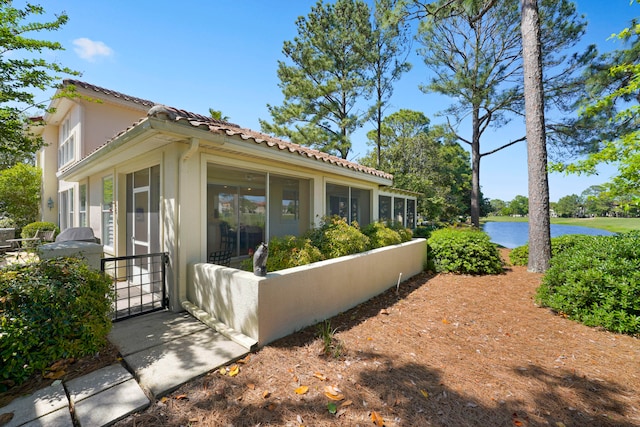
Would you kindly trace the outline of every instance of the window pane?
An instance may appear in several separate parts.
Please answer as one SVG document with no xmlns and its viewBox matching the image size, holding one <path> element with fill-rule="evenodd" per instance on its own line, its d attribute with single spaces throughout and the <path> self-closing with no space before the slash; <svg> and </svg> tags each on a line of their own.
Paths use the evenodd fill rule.
<svg viewBox="0 0 640 427">
<path fill-rule="evenodd" d="M 349 202 L 348 204 L 349 196 L 349 187 L 332 184 L 326 184 L 326 195 L 327 199 L 326 203 L 327 209 L 327 215 L 330 216 L 336 215 L 342 218 L 346 218 L 349 222 Z"/>
<path fill-rule="evenodd" d="M 398 197 L 394 197 L 394 221 L 398 221 L 397 222 L 402 225 L 405 225 L 405 199 L 403 198 Z"/>
<path fill-rule="evenodd" d="M 270 223 L 269 232 L 269 238 L 290 235 L 298 236 L 307 231 L 311 223 L 310 214 L 310 181 L 305 179 L 299 179 L 288 177 L 280 177 L 271 175 L 269 185 L 269 219 Z"/>
<path fill-rule="evenodd" d="M 379 221 L 390 221 L 392 218 L 392 198 L 389 196 L 379 196 Z"/>
<path fill-rule="evenodd" d="M 87 203 L 86 188 L 86 184 L 79 185 L 79 226 L 83 227 L 87 227 Z"/>
<path fill-rule="evenodd" d="M 102 243 L 106 246 L 113 246 L 114 241 L 113 204 L 113 177 L 107 177 L 103 179 L 102 206 Z"/>
<path fill-rule="evenodd" d="M 410 228 L 412 229 L 416 227 L 415 222 L 415 200 L 411 199 L 407 199 L 407 213 L 406 211 L 407 220 L 406 227 Z"/>
<path fill-rule="evenodd" d="M 351 215 L 350 222 L 356 222 L 362 226 L 369 224 L 371 221 L 371 191 L 361 189 L 351 188 Z"/>
</svg>

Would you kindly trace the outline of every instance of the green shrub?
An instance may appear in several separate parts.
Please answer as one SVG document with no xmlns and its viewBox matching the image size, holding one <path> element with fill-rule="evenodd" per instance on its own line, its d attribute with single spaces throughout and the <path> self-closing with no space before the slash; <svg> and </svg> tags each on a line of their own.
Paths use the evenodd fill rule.
<svg viewBox="0 0 640 427">
<path fill-rule="evenodd" d="M 20 384 L 35 372 L 42 371 L 60 358 L 78 357 L 93 354 L 105 346 L 107 335 L 111 327 L 110 313 L 113 296 L 110 279 L 101 273 L 91 269 L 82 260 L 58 258 L 27 264 L 13 264 L 0 270 L 0 380 L 10 380 Z"/>
<path fill-rule="evenodd" d="M 371 249 L 379 248 L 381 247 L 398 244 L 402 242 L 400 234 L 396 231 L 387 227 L 383 222 L 373 222 L 362 228 L 362 233 L 368 237 L 370 242 L 369 247 Z"/>
<path fill-rule="evenodd" d="M 271 239 L 268 245 L 268 249 L 269 253 L 267 261 L 267 271 L 275 271 L 293 267 L 312 263 L 324 259 L 320 250 L 312 245 L 310 240 L 306 238 L 300 238 L 292 236 L 285 236 Z"/>
<path fill-rule="evenodd" d="M 502 261 L 495 244 L 491 243 L 488 234 L 474 228 L 447 228 L 434 231 L 427 242 L 429 247 L 429 267 L 437 272 L 452 272 L 464 274 L 497 274 L 502 272 Z"/>
<path fill-rule="evenodd" d="M 5 218 L 0 218 L 0 228 L 15 228 L 16 226 L 16 224 L 14 220 L 8 217 L 3 217 Z"/>
<path fill-rule="evenodd" d="M 396 231 L 400 236 L 401 240 L 401 242 L 407 242 L 412 240 L 413 236 L 413 232 L 409 229 L 403 226 L 402 225 L 402 224 L 398 222 L 395 222 L 391 224 L 390 223 L 389 228 Z"/>
<path fill-rule="evenodd" d="M 567 250 L 568 249 L 573 247 L 578 243 L 590 237 L 586 235 L 573 234 L 569 235 L 564 235 L 557 237 L 551 239 L 551 252 L 552 257 Z M 510 261 L 512 265 L 521 266 L 528 266 L 528 259 L 529 249 L 528 244 L 513 249 L 509 255 Z"/>
<path fill-rule="evenodd" d="M 617 236 L 585 236 L 572 247 L 561 252 L 552 258 L 551 267 L 545 275 L 536 295 L 536 302 L 565 314 L 570 318 L 591 326 L 600 326 L 610 331 L 638 335 L 640 331 L 640 233 L 633 232 Z"/>
<path fill-rule="evenodd" d="M 362 233 L 356 223 L 349 225 L 346 220 L 337 216 L 323 218 L 320 227 L 309 231 L 305 234 L 305 238 L 310 239 L 312 245 L 318 248 L 325 259 L 329 259 L 358 253 L 366 251 L 370 244 L 369 238 Z"/>
<path fill-rule="evenodd" d="M 22 228 L 21 234 L 22 238 L 31 238 L 35 236 L 38 231 L 44 232 L 45 231 L 54 231 L 54 238 L 60 232 L 59 228 L 54 224 L 50 222 L 33 222 L 26 225 Z M 36 245 L 34 242 L 23 242 L 23 247 L 32 247 Z"/>
</svg>

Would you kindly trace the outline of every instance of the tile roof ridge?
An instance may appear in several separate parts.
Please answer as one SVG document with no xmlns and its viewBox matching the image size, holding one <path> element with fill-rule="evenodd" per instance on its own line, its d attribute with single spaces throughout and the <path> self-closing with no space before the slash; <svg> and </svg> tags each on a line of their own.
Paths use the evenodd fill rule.
<svg viewBox="0 0 640 427">
<path fill-rule="evenodd" d="M 100 93 L 114 98 L 149 107 L 156 105 L 156 103 L 152 101 L 125 94 L 114 90 L 109 89 L 89 83 L 74 79 L 63 79 L 63 86 L 74 85 L 72 86 L 80 87 L 84 89 Z"/>
<path fill-rule="evenodd" d="M 237 135 L 244 140 L 250 139 L 259 144 L 263 142 L 270 147 L 277 146 L 278 149 L 287 151 L 326 162 L 342 166 L 347 168 L 383 178 L 392 179 L 392 175 L 383 171 L 356 163 L 331 154 L 320 151 L 316 149 L 291 142 L 231 123 L 183 110 L 161 104 L 157 104 L 148 111 L 148 116 L 178 122 L 184 120 L 194 127 L 198 127 L 202 125 L 208 126 L 210 131 L 223 132 L 229 136 L 233 136 Z"/>
</svg>

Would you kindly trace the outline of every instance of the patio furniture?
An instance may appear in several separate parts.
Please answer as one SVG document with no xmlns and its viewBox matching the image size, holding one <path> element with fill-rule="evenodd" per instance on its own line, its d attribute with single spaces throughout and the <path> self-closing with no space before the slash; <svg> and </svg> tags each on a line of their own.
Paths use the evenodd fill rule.
<svg viewBox="0 0 640 427">
<path fill-rule="evenodd" d="M 226 266 L 230 266 L 231 260 L 232 250 L 230 249 L 224 250 L 214 251 L 210 253 L 208 259 L 208 263 Z"/>
</svg>

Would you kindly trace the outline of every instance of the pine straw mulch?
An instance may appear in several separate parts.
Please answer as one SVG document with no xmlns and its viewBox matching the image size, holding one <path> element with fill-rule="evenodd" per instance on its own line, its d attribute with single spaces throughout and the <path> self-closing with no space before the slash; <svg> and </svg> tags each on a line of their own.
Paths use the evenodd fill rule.
<svg viewBox="0 0 640 427">
<path fill-rule="evenodd" d="M 315 326 L 268 345 L 236 364 L 194 380 L 152 404 L 147 410 L 121 421 L 117 426 L 267 426 L 367 426 L 371 425 L 402 426 L 640 426 L 640 339 L 584 326 L 535 305 L 533 297 L 542 275 L 527 272 L 525 267 L 508 267 L 504 274 L 496 276 L 420 275 L 401 285 L 397 295 L 395 288 L 349 311 L 331 319 L 331 327 L 336 329 L 332 349 L 341 351 L 338 357 L 326 356 Z M 330 405 L 335 404 L 335 414 L 330 413 Z"/>
<path fill-rule="evenodd" d="M 535 305 L 533 297 L 542 275 L 529 273 L 522 267 L 508 267 L 504 274 L 496 276 L 420 275 L 400 285 L 399 294 L 393 289 L 331 320 L 331 327 L 336 329 L 332 349 L 341 353 L 338 357 L 325 356 L 317 327 L 311 327 L 269 345 L 237 363 L 238 375 L 228 376 L 233 364 L 228 366 L 224 375 L 217 371 L 195 380 L 155 402 L 146 410 L 118 422 L 118 426 L 334 426 L 375 426 L 375 420 L 389 427 L 398 426 L 640 426 L 640 339 L 583 326 Z M 62 364 L 52 373 L 67 380 L 115 362 L 118 358 L 117 350 L 110 346 L 97 355 Z M 0 395 L 0 407 L 19 395 L 32 392 L 51 383 L 53 378 L 34 377 L 28 382 Z M 303 395 L 295 392 L 301 385 L 309 388 Z M 329 412 L 329 403 L 336 403 L 336 415 Z"/>
</svg>

